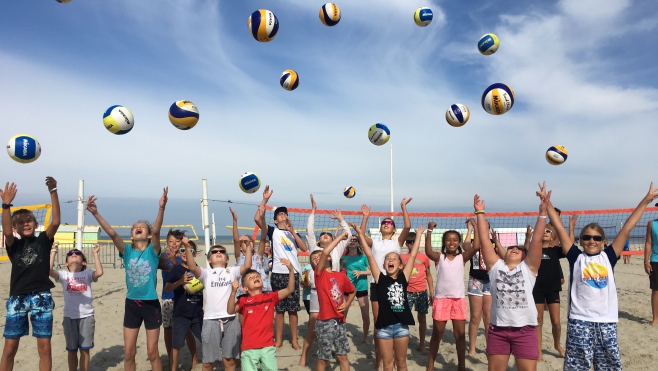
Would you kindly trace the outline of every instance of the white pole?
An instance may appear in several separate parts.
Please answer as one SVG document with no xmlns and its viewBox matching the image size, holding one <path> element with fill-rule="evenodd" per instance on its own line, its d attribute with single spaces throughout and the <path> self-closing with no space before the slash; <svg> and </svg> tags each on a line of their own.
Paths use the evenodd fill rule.
<svg viewBox="0 0 658 371">
<path fill-rule="evenodd" d="M 202 201 L 203 215 L 203 225 L 205 241 L 205 252 L 207 253 L 208 249 L 211 247 L 210 242 L 210 232 L 208 222 L 209 219 L 208 214 L 208 200 L 207 183 L 207 179 L 202 179 L 202 189 L 203 197 Z M 204 259 L 206 262 L 206 266 L 208 269 L 208 263 L 206 259 Z"/>
<path fill-rule="evenodd" d="M 211 213 L 212 225 L 212 244 L 215 245 L 216 243 L 216 226 L 215 222 L 214 213 Z"/>
<path fill-rule="evenodd" d="M 82 251 L 84 233 L 85 219 L 84 181 L 85 180 L 79 180 L 78 208 L 77 232 L 76 237 L 76 248 L 81 251 Z"/>
<path fill-rule="evenodd" d="M 394 207 L 394 195 L 393 174 L 393 153 L 392 144 L 391 142 L 390 149 L 390 201 L 391 217 L 393 217 Z"/>
</svg>

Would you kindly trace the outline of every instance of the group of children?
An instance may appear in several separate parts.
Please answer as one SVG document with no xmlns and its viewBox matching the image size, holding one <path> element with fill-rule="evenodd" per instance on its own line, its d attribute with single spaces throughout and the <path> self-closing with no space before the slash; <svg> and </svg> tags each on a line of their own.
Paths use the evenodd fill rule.
<svg viewBox="0 0 658 371">
<path fill-rule="evenodd" d="M 98 213 L 95 196 L 88 197 L 87 209 L 115 244 L 125 265 L 126 289 L 123 326 L 125 370 L 134 370 L 138 331 L 144 323 L 148 356 L 153 370 L 163 370 L 157 345 L 163 325 L 170 368 L 176 370 L 180 349 L 187 343 L 196 367 L 195 338 L 201 341 L 203 370 L 209 370 L 220 360 L 226 370 L 277 370 L 276 348 L 282 346 L 284 314 L 288 311 L 293 348 L 303 350 L 298 364 L 305 365 L 311 344 L 318 339 L 317 370 L 324 370 L 331 359 L 336 359 L 342 371 L 348 370 L 350 349 L 346 327 L 347 313 L 356 297 L 361 311 L 364 343 L 369 343 L 370 303 L 374 322 L 375 368 L 406 370 L 410 328 L 415 325 L 412 308 L 416 310 L 419 327 L 419 351 L 425 355 L 426 315 L 430 308 L 433 322 L 428 358 L 428 370 L 432 370 L 448 320 L 453 323 L 459 370 L 465 370 L 467 305 L 465 292 L 470 300 L 469 353 L 474 353 L 479 320 L 484 319 L 488 370 L 505 370 L 512 354 L 518 370 L 535 370 L 541 355 L 541 327 L 544 304 L 548 306 L 556 350 L 565 356 L 564 370 L 622 369 L 617 337 L 618 303 L 613 269 L 630 234 L 648 204 L 658 197 L 652 183 L 648 192 L 609 246 L 602 228 L 594 222 L 582 228 L 579 239 L 582 250 L 575 245 L 576 218 L 571 219 L 568 233 L 544 183 L 536 193 L 540 200 L 538 216 L 534 228 L 528 227 L 525 246 L 502 246 L 486 220 L 484 199 L 474 196 L 474 218 L 468 218 L 466 237 L 454 230 L 443 232 L 440 252 L 433 250 L 431 239 L 436 222 L 412 230 L 407 205 L 412 199 L 401 200 L 404 226 L 398 234 L 393 218 L 383 218 L 380 227 L 381 239 L 373 240 L 365 233 L 371 209 L 363 205 L 361 226 L 346 223 L 338 209 L 331 215 L 341 225 L 342 233 L 323 232 L 316 238 L 314 230 L 315 201 L 311 195 L 311 211 L 307 227 L 307 242 L 295 231 L 284 206 L 274 210 L 274 226 L 266 225 L 265 210 L 273 191 L 266 187 L 254 220 L 262 232 L 257 252 L 252 238 L 238 235 L 237 214 L 232 209 L 235 264 L 230 266 L 227 248 L 217 245 L 207 251 L 208 269 L 197 266 L 195 245 L 182 232 L 169 230 L 166 249 L 160 247 L 160 231 L 168 198 L 168 188 L 163 191 L 154 225 L 140 220 L 132 226 L 130 243 L 126 243 Z M 65 299 L 63 326 L 70 370 L 88 370 L 90 349 L 94 346 L 94 313 L 91 284 L 104 274 L 97 245 L 93 249 L 96 271 L 87 270 L 87 257 L 78 249 L 68 251 L 64 270 L 53 270 L 57 247 L 53 240 L 61 219 L 55 179 L 48 177 L 46 181 L 53 208 L 51 225 L 36 237 L 37 220 L 29 210 L 10 211 L 17 190 L 13 182 L 1 190 L 3 231 L 12 268 L 0 371 L 12 370 L 20 338 L 28 334 L 28 313 L 36 336 L 41 370 L 51 370 L 52 311 L 55 306 L 49 290 L 55 286 L 48 276 L 61 283 Z M 561 287 L 560 257 L 569 260 L 569 312 L 566 351 L 560 346 L 559 295 Z M 303 299 L 310 320 L 302 348 L 297 341 L 301 285 L 306 290 Z M 302 269 L 297 256 L 299 250 L 310 252 L 310 266 Z M 157 269 L 163 272 L 162 302 L 157 298 Z M 471 262 L 467 288 L 464 282 L 465 264 Z M 436 284 L 431 280 L 430 261 L 436 266 Z M 419 252 L 420 242 L 425 231 L 425 254 Z M 401 255 L 401 248 L 406 245 L 409 253 Z M 271 261 L 266 248 L 271 245 Z"/>
</svg>

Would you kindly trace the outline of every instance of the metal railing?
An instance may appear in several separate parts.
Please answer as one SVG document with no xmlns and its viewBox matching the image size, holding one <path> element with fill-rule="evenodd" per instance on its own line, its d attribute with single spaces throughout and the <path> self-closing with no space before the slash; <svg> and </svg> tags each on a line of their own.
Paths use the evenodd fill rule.
<svg viewBox="0 0 658 371">
<path fill-rule="evenodd" d="M 105 269 L 110 267 L 115 268 L 122 263 L 119 258 L 118 251 L 113 243 L 100 243 L 101 248 L 99 252 L 100 261 Z M 74 243 L 59 243 L 59 250 L 55 260 L 54 268 L 59 269 L 64 268 L 66 263 L 67 253 L 76 246 Z M 83 246 L 81 250 L 85 255 L 87 262 L 87 267 L 90 268 L 96 264 L 92 251 L 94 243 L 83 243 Z"/>
</svg>

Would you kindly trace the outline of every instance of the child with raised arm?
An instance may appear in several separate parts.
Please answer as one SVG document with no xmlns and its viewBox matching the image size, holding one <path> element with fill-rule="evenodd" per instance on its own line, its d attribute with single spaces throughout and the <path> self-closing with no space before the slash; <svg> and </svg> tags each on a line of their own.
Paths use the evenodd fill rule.
<svg viewBox="0 0 658 371">
<path fill-rule="evenodd" d="M 269 239 L 272 243 L 273 261 L 271 272 L 271 285 L 273 290 L 280 290 L 287 287 L 288 268 L 280 262 L 284 258 L 290 262 L 295 272 L 295 291 L 277 304 L 276 311 L 276 348 L 281 347 L 283 343 L 283 336 L 284 314 L 288 312 L 290 324 L 292 347 L 296 350 L 302 349 L 298 343 L 298 317 L 297 312 L 301 310 L 300 301 L 300 279 L 302 272 L 302 268 L 298 260 L 298 249 L 304 252 L 308 250 L 307 246 L 300 235 L 296 233 L 291 222 L 288 217 L 287 207 L 279 207 L 274 210 L 274 227 L 268 226 L 260 215 L 258 210 L 254 220 L 262 231 L 267 231 Z M 263 193 L 263 198 L 259 207 L 264 208 L 273 193 L 267 185 Z"/>
<path fill-rule="evenodd" d="M 495 252 L 489 238 L 480 238 L 481 249 L 491 282 L 492 305 L 491 310 L 491 321 L 487 335 L 487 346 L 486 350 L 490 371 L 503 371 L 507 369 L 510 355 L 514 355 L 517 369 L 521 371 L 536 371 L 538 352 L 536 332 L 537 318 L 537 310 L 534 304 L 532 292 L 541 261 L 541 239 L 546 224 L 547 206 L 550 201 L 550 193 L 541 197 L 538 216 L 531 244 L 527 252 L 522 246 L 509 246 L 505 252 L 505 258 L 501 259 Z M 488 226 L 485 217 L 485 202 L 476 194 L 473 198 L 479 236 L 488 236 Z"/>
<path fill-rule="evenodd" d="M 168 280 L 169 273 L 179 262 L 177 257 L 178 251 L 182 245 L 181 239 L 185 235 L 183 231 L 170 229 L 167 234 L 166 239 L 166 248 L 162 252 L 158 267 L 161 271 L 162 283 L 161 303 L 162 313 L 162 324 L 164 335 L 164 341 L 167 354 L 167 361 L 171 366 L 172 354 L 173 329 L 172 329 L 174 305 L 174 292 L 165 290 L 165 286 Z"/>
<path fill-rule="evenodd" d="M 428 370 L 433 370 L 436 357 L 448 320 L 452 322 L 458 361 L 458 370 L 465 370 L 465 354 L 466 350 L 465 339 L 465 323 L 467 316 L 464 279 L 464 266 L 474 256 L 475 252 L 469 238 L 463 245 L 463 253 L 461 244 L 462 238 L 461 234 L 455 230 L 450 230 L 443 233 L 441 252 L 433 252 L 431 244 L 431 232 L 428 232 L 425 242 L 425 252 L 430 260 L 436 263 L 437 279 L 432 307 L 433 329 L 430 344 Z M 428 231 L 433 231 L 437 224 L 432 221 L 428 223 Z M 472 234 L 472 224 L 468 223 L 467 235 Z"/>
<path fill-rule="evenodd" d="M 568 313 L 566 351 L 564 365 L 564 370 L 590 370 L 593 364 L 595 370 L 622 370 L 617 333 L 618 311 L 618 300 L 614 275 L 614 267 L 617 262 L 630 233 L 639 221 L 647 206 L 658 197 L 658 189 L 653 188 L 653 181 L 649 190 L 623 225 L 611 245 L 605 245 L 606 237 L 604 231 L 598 223 L 591 223 L 582 228 L 580 235 L 581 250 L 574 244 L 565 229 L 557 213 L 549 202 L 548 212 L 560 239 L 563 251 L 569 263 L 570 272 L 569 279 Z M 545 182 L 537 193 L 541 197 L 546 194 Z"/>
<path fill-rule="evenodd" d="M 369 344 L 368 336 L 370 325 L 370 305 L 368 296 L 369 278 L 371 274 L 367 257 L 363 252 L 360 246 L 358 236 L 354 235 L 350 238 L 348 246 L 348 253 L 340 258 L 341 270 L 345 269 L 347 275 L 351 282 L 355 286 L 356 294 L 356 299 L 359 303 L 363 325 L 363 343 Z M 350 224 L 354 229 L 355 224 Z"/>
<path fill-rule="evenodd" d="M 223 360 L 224 370 L 233 371 L 236 367 L 236 359 L 240 359 L 240 343 L 241 333 L 240 324 L 234 313 L 227 313 L 227 302 L 235 302 L 231 286 L 234 281 L 251 269 L 253 249 L 247 249 L 245 253 L 245 264 L 239 267 L 228 267 L 229 257 L 225 247 L 216 245 L 211 247 L 208 252 L 207 257 L 210 268 L 202 268 L 197 265 L 190 249 L 186 247 L 186 259 L 189 269 L 203 284 L 205 292 L 205 298 L 202 331 L 202 354 L 203 370 L 210 371 L 216 361 Z"/>
<path fill-rule="evenodd" d="M 153 371 L 162 371 L 162 366 L 158 346 L 159 335 L 162 322 L 162 311 L 156 288 L 157 284 L 157 269 L 161 254 L 160 233 L 167 201 L 168 188 L 164 188 L 163 193 L 159 201 L 159 208 L 153 227 L 147 221 L 139 221 L 133 224 L 131 231 L 131 243 L 125 243 L 122 238 L 98 212 L 95 195 L 90 196 L 87 202 L 87 209 L 114 243 L 125 266 L 125 278 L 127 290 L 124 308 L 123 330 L 124 342 L 124 367 L 126 371 L 134 371 L 136 367 L 135 359 L 139 330 L 143 322 L 146 332 L 146 341 L 148 357 Z"/>
<path fill-rule="evenodd" d="M 231 213 L 233 218 L 233 226 L 232 231 L 234 247 L 234 253 L 236 260 L 235 267 L 244 265 L 246 252 L 249 248 L 252 252 L 252 262 L 251 269 L 255 270 L 260 273 L 263 284 L 263 292 L 271 292 L 272 290 L 265 268 L 267 261 L 264 256 L 266 243 L 264 243 L 263 238 L 261 238 L 261 242 L 258 247 L 258 251 L 254 251 L 254 243 L 251 237 L 244 235 L 240 236 L 238 232 L 238 218 L 237 213 L 229 207 Z M 259 207 L 258 213 L 261 215 L 261 220 L 264 220 L 265 207 Z M 241 285 L 237 292 L 238 297 L 246 294 L 246 292 Z M 262 237 L 267 235 L 266 233 L 262 233 Z"/>
<path fill-rule="evenodd" d="M 380 314 L 375 323 L 379 345 L 379 350 L 383 361 L 384 371 L 392 371 L 394 363 L 398 371 L 407 371 L 406 359 L 409 337 L 409 327 L 415 324 L 406 296 L 408 281 L 414 267 L 414 261 L 418 252 L 420 241 L 420 237 L 426 228 L 419 226 L 416 230 L 417 235 L 410 252 L 409 260 L 404 266 L 398 252 L 390 252 L 385 255 L 383 263 L 379 266 L 367 242 L 365 234 L 362 228 L 358 227 L 357 232 L 365 253 L 368 258 L 373 276 L 375 280 Z"/>
<path fill-rule="evenodd" d="M 52 268 L 58 249 L 51 250 L 51 263 L 50 276 L 62 285 L 64 301 L 63 329 L 68 357 L 69 371 L 77 371 L 79 366 L 80 371 L 89 371 L 90 349 L 94 347 L 95 320 L 94 315 L 93 299 L 91 287 L 92 282 L 96 282 L 104 274 L 100 256 L 99 258 L 100 244 L 95 244 L 92 250 L 96 270 L 87 270 L 87 258 L 81 250 L 73 249 L 67 253 L 66 262 L 67 269 L 56 271 Z M 78 348 L 81 352 L 78 360 Z"/>
<path fill-rule="evenodd" d="M 32 327 L 32 334 L 37 340 L 37 345 L 40 370 L 51 370 L 52 366 L 51 348 L 52 326 L 52 311 L 55 305 L 50 292 L 54 285 L 48 277 L 50 269 L 50 251 L 60 223 L 60 210 L 56 179 L 47 176 L 46 183 L 51 196 L 52 212 L 51 224 L 37 236 L 35 234 L 38 224 L 33 213 L 26 209 L 15 210 L 12 216 L 10 209 L 18 189 L 14 183 L 6 183 L 4 191 L 0 190 L 0 198 L 2 198 L 2 225 L 7 255 L 12 265 L 11 269 L 5 326 L 3 335 L 5 340 L 0 366 L 0 371 L 13 370 L 14 360 L 21 338 L 29 334 L 28 313 Z M 13 230 L 19 235 L 20 239 L 14 237 Z"/>
<path fill-rule="evenodd" d="M 227 310 L 229 314 L 241 313 L 244 318 L 243 322 L 241 348 L 241 371 L 257 371 L 259 366 L 261 371 L 278 371 L 273 329 L 273 316 L 276 304 L 290 295 L 297 289 L 295 285 L 295 271 L 290 261 L 282 257 L 279 262 L 288 267 L 289 272 L 288 279 L 288 284 L 285 289 L 267 293 L 262 293 L 262 281 L 259 273 L 251 269 L 244 272 L 242 276 L 242 285 L 247 291 L 248 295 L 241 298 L 235 303 L 236 292 L 239 286 L 237 279 L 233 281 L 231 294 L 227 303 Z"/>
<path fill-rule="evenodd" d="M 472 230 L 472 235 L 467 233 L 465 242 L 471 242 L 475 252 L 471 259 L 469 273 L 468 287 L 467 291 L 468 295 L 470 313 L 469 328 L 468 332 L 469 336 L 469 346 L 468 355 L 476 355 L 476 348 L 478 332 L 480 322 L 483 322 L 484 331 L 486 340 L 490 322 L 490 310 L 492 302 L 490 289 L 491 285 L 486 266 L 481 252 L 481 248 L 477 226 L 474 219 L 469 218 L 466 223 L 471 226 L 468 229 Z"/>
</svg>

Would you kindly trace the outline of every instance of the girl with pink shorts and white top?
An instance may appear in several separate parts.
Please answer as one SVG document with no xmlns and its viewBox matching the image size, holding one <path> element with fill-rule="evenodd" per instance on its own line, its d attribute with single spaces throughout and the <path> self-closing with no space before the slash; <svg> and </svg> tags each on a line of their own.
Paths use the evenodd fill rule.
<svg viewBox="0 0 658 371">
<path fill-rule="evenodd" d="M 441 253 L 433 252 L 431 244 L 431 237 L 432 231 L 436 226 L 436 222 L 428 222 L 428 230 L 425 242 L 426 255 L 436 263 L 437 277 L 432 311 L 433 329 L 430 344 L 428 370 L 434 370 L 434 364 L 445 329 L 448 320 L 452 320 L 454 337 L 455 335 L 459 370 L 465 370 L 465 323 L 467 316 L 464 279 L 464 265 L 472 258 L 475 253 L 470 241 L 464 243 L 464 253 L 461 246 L 462 237 L 460 233 L 454 230 L 447 231 L 443 234 Z M 472 234 L 472 225 L 468 224 L 468 235 Z"/>
<path fill-rule="evenodd" d="M 537 312 L 532 293 L 541 262 L 542 250 L 542 237 L 546 226 L 550 194 L 537 192 L 537 195 L 542 195 L 532 241 L 527 252 L 522 246 L 509 246 L 502 260 L 496 253 L 489 239 L 481 239 L 481 249 L 491 282 L 491 294 L 492 298 L 491 319 L 487 336 L 488 371 L 503 371 L 507 369 L 510 355 L 514 355 L 517 369 L 521 371 L 535 371 L 537 367 L 538 349 L 536 333 L 537 319 Z M 485 202 L 476 194 L 474 198 L 474 205 L 479 235 L 486 236 L 488 232 L 485 216 Z"/>
</svg>

